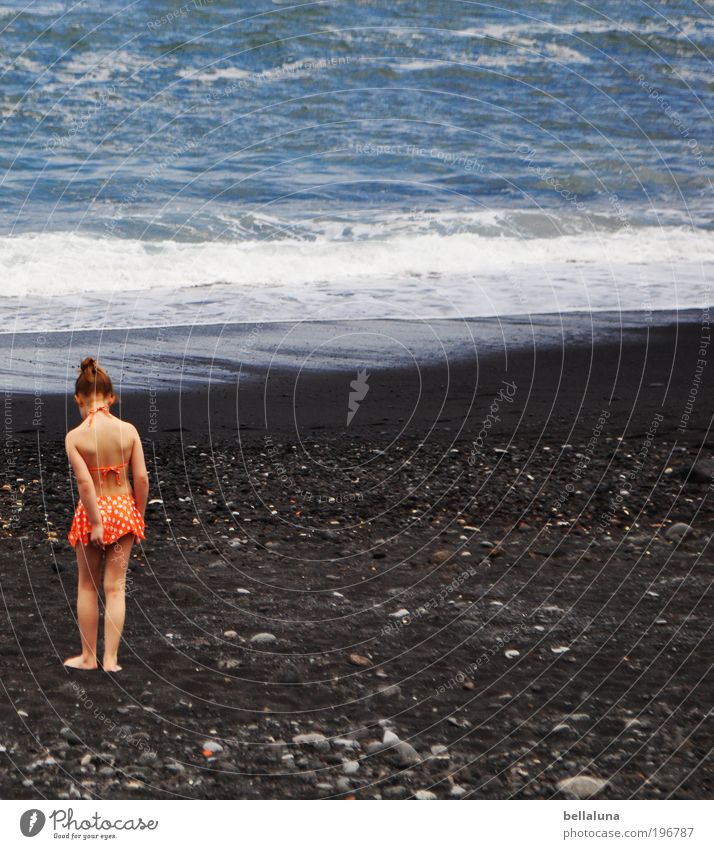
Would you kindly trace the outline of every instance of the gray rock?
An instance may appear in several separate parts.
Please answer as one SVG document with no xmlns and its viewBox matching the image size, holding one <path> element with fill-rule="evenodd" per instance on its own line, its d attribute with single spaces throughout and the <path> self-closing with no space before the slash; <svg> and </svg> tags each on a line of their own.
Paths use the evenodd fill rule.
<svg viewBox="0 0 714 849">
<path fill-rule="evenodd" d="M 407 789 L 401 785 L 396 785 L 383 788 L 382 795 L 385 799 L 403 799 L 407 797 L 408 793 Z"/>
<path fill-rule="evenodd" d="M 311 732 L 295 735 L 292 739 L 294 745 L 311 747 L 321 752 L 330 752 L 330 744 L 326 737 L 322 733 L 316 732 Z"/>
<path fill-rule="evenodd" d="M 76 745 L 81 743 L 82 741 L 79 735 L 77 735 L 70 727 L 64 726 L 60 731 L 60 735 L 66 739 L 71 745 Z"/>
<path fill-rule="evenodd" d="M 454 798 L 461 798 L 467 794 L 467 789 L 462 786 L 458 785 L 453 785 L 450 791 L 450 796 Z"/>
<path fill-rule="evenodd" d="M 360 765 L 358 761 L 352 760 L 343 761 L 342 770 L 345 775 L 353 775 L 357 773 L 360 769 Z"/>
<path fill-rule="evenodd" d="M 400 741 L 389 751 L 393 754 L 394 758 L 400 767 L 412 766 L 421 763 L 422 758 L 412 745 L 405 741 Z"/>
<path fill-rule="evenodd" d="M 337 779 L 336 784 L 336 788 L 338 792 L 343 793 L 351 792 L 352 786 L 349 778 L 343 776 Z"/>
<path fill-rule="evenodd" d="M 400 742 L 400 739 L 398 735 L 392 731 L 388 729 L 386 729 L 383 736 L 382 744 L 385 746 L 391 746 L 396 744 Z"/>
<path fill-rule="evenodd" d="M 203 742 L 202 747 L 203 752 L 208 752 L 212 755 L 220 754 L 223 750 L 223 746 L 217 742 L 212 740 L 208 740 Z"/>
<path fill-rule="evenodd" d="M 256 634 L 251 638 L 250 642 L 255 645 L 266 645 L 271 644 L 277 641 L 276 636 L 270 633 L 266 632 L 262 632 L 257 634 Z"/>
<path fill-rule="evenodd" d="M 564 779 L 558 782 L 557 787 L 560 792 L 578 799 L 586 799 L 591 797 L 602 791 L 607 784 L 607 780 L 602 779 L 586 775 L 580 775 Z"/>
<path fill-rule="evenodd" d="M 690 536 L 694 529 L 689 525 L 682 522 L 678 522 L 668 527 L 664 534 L 665 538 L 671 541 L 679 542 Z"/>
</svg>

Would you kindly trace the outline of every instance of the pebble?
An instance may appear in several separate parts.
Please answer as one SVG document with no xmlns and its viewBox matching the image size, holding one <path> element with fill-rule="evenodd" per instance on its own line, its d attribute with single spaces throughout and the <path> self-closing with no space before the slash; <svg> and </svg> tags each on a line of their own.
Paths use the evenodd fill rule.
<svg viewBox="0 0 714 849">
<path fill-rule="evenodd" d="M 357 653 L 351 653 L 348 657 L 349 662 L 353 665 L 360 667 L 367 667 L 371 665 L 371 661 L 366 657 Z"/>
<path fill-rule="evenodd" d="M 681 541 L 693 533 L 693 528 L 689 525 L 682 522 L 678 522 L 668 527 L 664 534 L 665 538 L 671 541 Z"/>
<path fill-rule="evenodd" d="M 520 656 L 520 652 L 517 650 L 513 649 L 509 649 L 504 652 L 504 656 L 508 659 L 514 659 Z"/>
<path fill-rule="evenodd" d="M 66 739 L 71 745 L 76 745 L 82 742 L 80 737 L 70 728 L 65 726 L 60 731 L 60 735 Z"/>
<path fill-rule="evenodd" d="M 303 746 L 309 746 L 314 748 L 321 752 L 326 752 L 330 750 L 330 744 L 325 735 L 319 732 L 310 732 L 296 735 L 292 738 L 292 742 L 296 745 Z"/>
<path fill-rule="evenodd" d="M 450 791 L 450 796 L 454 798 L 461 798 L 467 794 L 467 789 L 462 786 L 458 785 L 454 785 Z"/>
<path fill-rule="evenodd" d="M 337 779 L 336 783 L 336 787 L 337 791 L 341 793 L 345 793 L 350 792 L 352 788 L 349 778 L 343 776 Z"/>
<path fill-rule="evenodd" d="M 237 594 L 246 595 L 250 594 L 250 590 L 243 588 L 237 588 L 236 591 Z"/>
<path fill-rule="evenodd" d="M 390 751 L 396 761 L 400 767 L 406 767 L 415 765 L 421 763 L 421 757 L 411 744 L 405 741 L 399 741 Z"/>
<path fill-rule="evenodd" d="M 251 638 L 250 642 L 255 645 L 266 645 L 271 644 L 277 641 L 277 637 L 271 633 L 265 632 L 260 633 L 256 634 Z"/>
<path fill-rule="evenodd" d="M 400 742 L 399 736 L 391 730 L 387 729 L 384 733 L 382 743 L 383 746 L 391 746 L 396 744 Z"/>
<path fill-rule="evenodd" d="M 341 737 L 337 737 L 332 740 L 333 744 L 338 747 L 353 749 L 359 748 L 359 744 L 357 740 L 346 738 Z"/>
<path fill-rule="evenodd" d="M 353 775 L 357 773 L 360 769 L 360 765 L 358 761 L 351 760 L 343 761 L 342 770 L 345 775 Z"/>
<path fill-rule="evenodd" d="M 607 780 L 601 779 L 586 775 L 579 775 L 564 779 L 558 782 L 557 786 L 559 791 L 579 799 L 587 799 L 599 793 L 607 784 Z"/>
<path fill-rule="evenodd" d="M 432 553 L 431 557 L 432 563 L 439 565 L 449 560 L 450 556 L 451 556 L 449 551 L 444 549 L 438 549 Z"/>
<path fill-rule="evenodd" d="M 566 715 L 563 719 L 573 722 L 586 722 L 591 720 L 591 716 L 586 713 L 574 713 Z"/>
<path fill-rule="evenodd" d="M 414 795 L 417 800 L 437 800 L 436 794 L 431 791 L 422 789 L 417 791 Z"/>
<path fill-rule="evenodd" d="M 390 614 L 389 614 L 391 618 L 400 619 L 404 617 L 409 616 L 409 611 L 405 608 L 400 608 L 400 609 Z"/>
<path fill-rule="evenodd" d="M 223 748 L 218 742 L 210 740 L 206 740 L 202 745 L 202 754 L 206 757 L 212 757 L 219 753 L 223 751 Z"/>
<path fill-rule="evenodd" d="M 227 638 L 236 638 L 238 635 L 236 631 L 234 630 L 228 630 L 224 631 L 223 636 Z"/>
<path fill-rule="evenodd" d="M 551 651 L 555 654 L 559 655 L 567 652 L 570 651 L 569 647 L 565 646 L 559 646 L 551 648 Z"/>
<path fill-rule="evenodd" d="M 386 799 L 404 799 L 408 794 L 407 790 L 403 785 L 386 786 L 382 791 L 382 796 Z"/>
</svg>

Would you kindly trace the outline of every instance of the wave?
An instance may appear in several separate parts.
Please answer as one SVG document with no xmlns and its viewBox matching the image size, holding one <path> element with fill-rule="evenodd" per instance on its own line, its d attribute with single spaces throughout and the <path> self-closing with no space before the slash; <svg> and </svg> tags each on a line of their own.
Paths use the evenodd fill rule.
<svg viewBox="0 0 714 849">
<path fill-rule="evenodd" d="M 400 284 L 461 278 L 495 279 L 504 274 L 559 270 L 575 279 L 596 269 L 601 276 L 635 267 L 670 269 L 675 276 L 687 270 L 690 277 L 714 262 L 714 232 L 680 227 L 644 227 L 527 237 L 507 233 L 497 217 L 485 215 L 479 221 L 481 232 L 474 232 L 473 220 L 459 230 L 452 219 L 442 218 L 438 225 L 410 231 L 405 220 L 398 219 L 389 227 L 364 224 L 360 232 L 350 226 L 321 223 L 322 235 L 311 234 L 309 238 L 252 239 L 192 242 L 138 240 L 65 233 L 27 234 L 0 238 L 0 268 L 5 296 L 19 298 L 75 294 L 86 292 L 109 295 L 116 292 L 183 288 L 218 283 L 254 290 L 278 286 L 297 292 L 300 287 L 324 284 L 346 288 L 360 281 L 385 282 L 397 288 Z"/>
</svg>

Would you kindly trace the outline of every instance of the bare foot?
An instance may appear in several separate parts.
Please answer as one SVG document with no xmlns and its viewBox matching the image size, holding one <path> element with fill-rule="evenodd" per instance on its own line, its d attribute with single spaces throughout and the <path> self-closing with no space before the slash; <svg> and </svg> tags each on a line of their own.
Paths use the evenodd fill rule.
<svg viewBox="0 0 714 849">
<path fill-rule="evenodd" d="M 83 655 L 75 656 L 69 658 L 64 661 L 64 666 L 77 669 L 90 670 L 97 669 L 98 665 L 96 659 L 92 660 L 87 658 Z"/>
<path fill-rule="evenodd" d="M 121 671 L 122 667 L 115 661 L 110 662 L 105 660 L 102 665 L 104 671 L 107 672 L 112 672 L 110 673 Z"/>
</svg>

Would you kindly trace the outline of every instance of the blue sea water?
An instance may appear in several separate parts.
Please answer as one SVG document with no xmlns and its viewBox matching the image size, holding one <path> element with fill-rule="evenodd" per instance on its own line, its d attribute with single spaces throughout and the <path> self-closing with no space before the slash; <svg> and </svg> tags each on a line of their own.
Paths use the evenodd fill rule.
<svg viewBox="0 0 714 849">
<path fill-rule="evenodd" d="M 714 24 L 711 3 L 620 0 L 592 3 L 539 0 L 493 4 L 451 0 L 319 2 L 110 2 L 0 2 L 0 303 L 6 331 L 314 318 L 441 317 L 577 310 L 683 308 L 710 303 L 714 234 L 712 207 Z"/>
</svg>

